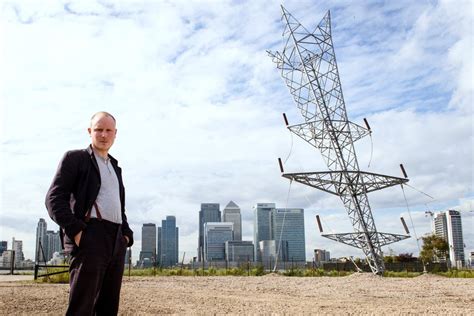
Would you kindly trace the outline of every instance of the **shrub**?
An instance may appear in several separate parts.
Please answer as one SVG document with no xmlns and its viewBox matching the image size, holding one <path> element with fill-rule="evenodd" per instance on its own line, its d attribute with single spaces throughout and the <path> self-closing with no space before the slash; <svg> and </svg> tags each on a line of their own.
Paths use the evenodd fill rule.
<svg viewBox="0 0 474 316">
<path fill-rule="evenodd" d="M 65 269 L 67 268 L 51 268 L 46 271 L 49 273 L 51 273 L 65 271 L 65 272 L 52 275 L 48 276 L 41 277 L 37 279 L 37 282 L 50 283 L 65 283 L 65 284 L 69 283 L 69 272 Z"/>
<path fill-rule="evenodd" d="M 251 275 L 256 276 L 261 276 L 265 275 L 265 271 L 263 265 L 259 265 L 256 267 L 251 269 Z"/>
</svg>

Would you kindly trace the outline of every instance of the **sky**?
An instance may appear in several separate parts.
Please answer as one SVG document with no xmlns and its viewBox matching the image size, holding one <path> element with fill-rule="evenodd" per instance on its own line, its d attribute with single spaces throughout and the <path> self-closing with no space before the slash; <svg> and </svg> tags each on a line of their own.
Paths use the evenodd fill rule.
<svg viewBox="0 0 474 316">
<path fill-rule="evenodd" d="M 7 1 L 0 4 L 0 240 L 22 240 L 26 258 L 34 259 L 36 226 L 40 218 L 45 218 L 51 231 L 59 228 L 49 217 L 44 205 L 44 198 L 61 157 L 68 150 L 88 147 L 90 140 L 87 130 L 92 113 L 105 110 L 117 118 L 117 139 L 110 152 L 122 166 L 127 198 L 126 209 L 136 240 L 132 250 L 135 261 L 141 248 L 141 227 L 143 223 L 160 223 L 168 215 L 175 215 L 180 232 L 179 251 L 187 263 L 196 253 L 198 238 L 198 214 L 201 203 L 220 203 L 221 211 L 231 200 L 241 207 L 243 240 L 253 240 L 253 206 L 257 203 L 276 203 L 277 207 L 305 208 L 306 257 L 311 260 L 315 248 L 330 250 L 332 256 L 363 256 L 362 251 L 321 237 L 315 223 L 315 215 L 320 214 L 325 233 L 352 232 L 346 211 L 338 198 L 282 178 L 277 161 L 278 156 L 285 160 L 285 172 L 327 171 L 320 153 L 285 129 L 282 113 L 286 114 L 291 125 L 303 120 L 267 51 L 283 50 L 280 1 Z M 384 252 L 419 254 L 417 238 L 431 232 L 430 214 L 451 209 L 461 210 L 466 254 L 474 250 L 474 199 L 473 36 L 473 3 L 467 0 L 431 1 L 301 1 L 281 1 L 285 8 L 309 30 L 313 30 L 327 11 L 331 11 L 333 41 L 349 120 L 363 125 L 363 118 L 367 118 L 373 135 L 355 143 L 361 170 L 401 177 L 399 164 L 403 163 L 408 174 L 410 187 L 395 187 L 368 194 L 378 231 L 401 234 L 405 233 L 398 217 L 404 217 L 413 237 L 383 248 Z"/>
</svg>

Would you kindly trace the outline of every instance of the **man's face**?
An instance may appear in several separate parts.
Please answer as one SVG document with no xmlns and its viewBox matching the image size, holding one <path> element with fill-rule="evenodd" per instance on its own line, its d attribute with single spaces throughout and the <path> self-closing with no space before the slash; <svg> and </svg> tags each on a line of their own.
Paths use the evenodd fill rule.
<svg viewBox="0 0 474 316">
<path fill-rule="evenodd" d="M 91 122 L 91 127 L 87 129 L 91 137 L 92 145 L 95 149 L 101 153 L 106 154 L 109 150 L 113 144 L 115 139 L 117 130 L 116 129 L 115 121 L 111 117 L 104 115 L 97 115 Z"/>
</svg>

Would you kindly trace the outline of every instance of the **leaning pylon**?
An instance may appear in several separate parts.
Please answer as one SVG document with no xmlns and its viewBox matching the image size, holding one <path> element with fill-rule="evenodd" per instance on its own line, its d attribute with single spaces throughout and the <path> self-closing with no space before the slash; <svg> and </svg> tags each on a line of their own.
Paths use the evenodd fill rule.
<svg viewBox="0 0 474 316">
<path fill-rule="evenodd" d="M 290 126 L 284 114 L 285 122 L 289 130 L 319 150 L 329 170 L 324 172 L 294 173 L 284 173 L 281 163 L 282 176 L 340 197 L 348 213 L 354 232 L 338 234 L 323 234 L 322 236 L 363 250 L 373 273 L 381 275 L 384 271 L 383 255 L 381 247 L 410 237 L 411 236 L 377 232 L 368 199 L 367 193 L 408 182 L 408 178 L 401 178 L 360 171 L 354 146 L 355 141 L 371 133 L 369 125 L 365 119 L 366 128 L 348 120 L 331 37 L 330 12 L 326 14 L 314 31 L 310 32 L 302 25 L 282 6 L 282 19 L 285 24 L 283 35 L 286 44 L 282 52 L 268 52 L 277 66 L 304 119 L 303 123 Z"/>
</svg>

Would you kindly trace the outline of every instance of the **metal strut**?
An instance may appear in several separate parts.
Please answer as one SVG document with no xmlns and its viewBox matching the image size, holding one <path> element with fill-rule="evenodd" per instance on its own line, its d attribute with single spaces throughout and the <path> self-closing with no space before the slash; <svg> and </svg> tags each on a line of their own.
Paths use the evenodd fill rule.
<svg viewBox="0 0 474 316">
<path fill-rule="evenodd" d="M 410 236 L 377 232 L 368 199 L 367 193 L 408 182 L 408 179 L 360 171 L 354 146 L 355 141 L 372 133 L 368 121 L 364 120 L 366 127 L 350 122 L 347 116 L 331 35 L 330 12 L 326 14 L 313 32 L 309 31 L 294 18 L 282 5 L 282 16 L 285 26 L 283 33 L 285 44 L 282 52 L 268 52 L 277 66 L 304 120 L 301 124 L 288 126 L 288 120 L 284 114 L 285 124 L 289 130 L 319 150 L 329 170 L 324 172 L 298 173 L 283 173 L 283 167 L 280 162 L 280 169 L 284 177 L 339 196 L 345 207 L 354 230 L 353 233 L 322 235 L 325 237 L 362 249 L 374 274 L 383 274 L 384 270 L 383 256 L 381 246 L 407 238 Z"/>
</svg>

